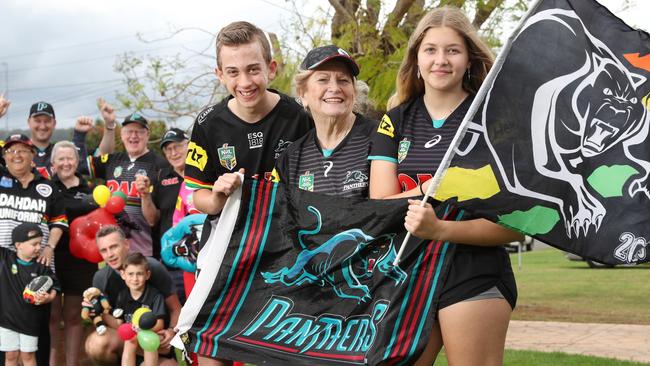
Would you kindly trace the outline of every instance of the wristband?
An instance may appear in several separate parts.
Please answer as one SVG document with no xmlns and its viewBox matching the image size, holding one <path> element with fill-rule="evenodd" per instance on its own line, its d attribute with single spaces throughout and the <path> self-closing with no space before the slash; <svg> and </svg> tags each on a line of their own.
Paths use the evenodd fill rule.
<svg viewBox="0 0 650 366">
<path fill-rule="evenodd" d="M 45 245 L 53 250 L 55 250 L 56 247 L 51 244 L 49 244 Z"/>
<path fill-rule="evenodd" d="M 115 126 L 114 124 L 112 128 L 107 127 L 107 125 L 106 125 L 103 127 L 107 130 L 111 131 L 115 130 Z"/>
</svg>

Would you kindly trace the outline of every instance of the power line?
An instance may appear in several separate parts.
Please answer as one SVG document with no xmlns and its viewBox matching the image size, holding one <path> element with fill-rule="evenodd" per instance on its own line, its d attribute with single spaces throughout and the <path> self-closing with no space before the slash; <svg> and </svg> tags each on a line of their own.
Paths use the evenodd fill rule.
<svg viewBox="0 0 650 366">
<path fill-rule="evenodd" d="M 31 51 L 19 54 L 15 54 L 6 56 L 3 56 L 3 59 L 8 59 L 39 54 L 53 52 L 73 48 L 95 45 L 105 43 L 126 39 L 131 38 L 135 38 L 134 34 L 129 35 L 121 36 L 91 42 L 87 42 L 57 47 L 43 50 L 35 51 Z M 149 30 L 142 33 L 156 32 L 163 29 L 156 29 L 154 30 Z"/>
<path fill-rule="evenodd" d="M 75 60 L 67 62 L 59 63 L 37 66 L 27 67 L 15 69 L 10 70 L 10 74 L 21 72 L 31 71 L 33 70 L 53 67 L 92 62 L 100 60 L 106 60 L 112 57 L 116 57 L 124 53 L 115 54 L 79 60 Z M 205 40 L 196 40 L 198 41 L 187 42 L 166 46 L 155 48 L 141 50 L 131 52 L 134 54 L 141 54 L 149 52 L 162 50 L 200 42 L 205 42 Z"/>
<path fill-rule="evenodd" d="M 95 84 L 113 82 L 120 81 L 123 79 L 110 79 L 108 80 L 103 80 L 84 82 L 78 83 L 64 84 L 47 86 L 26 87 L 28 88 L 11 89 L 12 92 L 20 92 L 36 90 L 52 89 L 59 88 L 64 88 Z"/>
</svg>

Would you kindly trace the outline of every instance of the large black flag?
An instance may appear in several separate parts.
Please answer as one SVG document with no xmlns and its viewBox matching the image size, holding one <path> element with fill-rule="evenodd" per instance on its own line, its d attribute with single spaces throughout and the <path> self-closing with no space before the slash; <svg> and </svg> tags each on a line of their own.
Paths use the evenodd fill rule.
<svg viewBox="0 0 650 366">
<path fill-rule="evenodd" d="M 505 51 L 499 58 L 465 119 L 465 135 L 459 135 L 455 153 L 434 196 L 441 200 L 456 196 L 460 207 L 466 207 L 474 213 L 533 236 L 556 247 L 595 260 L 612 264 L 645 262 L 650 260 L 647 254 L 650 237 L 650 194 L 648 184 L 650 168 L 650 142 L 648 138 L 650 119 L 650 39 L 647 33 L 632 29 L 595 1 L 581 0 L 544 0 L 537 3 L 512 37 Z"/>
<path fill-rule="evenodd" d="M 205 356 L 281 365 L 376 365 L 385 361 L 389 364 L 412 364 L 426 344 L 437 308 L 438 294 L 453 246 L 440 242 L 410 242 L 408 253 L 398 266 L 392 265 L 396 255 L 395 247 L 404 237 L 403 221 L 407 205 L 404 200 L 373 201 L 325 196 L 266 181 L 246 181 L 241 190 L 231 197 L 198 260 L 201 271 L 196 285 L 183 309 L 175 345 Z M 450 209 L 442 214 L 449 219 L 460 219 L 463 213 Z"/>
</svg>

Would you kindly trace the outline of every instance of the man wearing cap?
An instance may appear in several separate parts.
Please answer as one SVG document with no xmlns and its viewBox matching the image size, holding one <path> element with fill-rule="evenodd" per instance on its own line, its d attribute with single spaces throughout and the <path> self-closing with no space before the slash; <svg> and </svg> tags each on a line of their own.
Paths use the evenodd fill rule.
<svg viewBox="0 0 650 366">
<path fill-rule="evenodd" d="M 170 166 L 161 170 L 156 184 L 151 189 L 151 182 L 148 177 L 140 176 L 136 179 L 136 186 L 142 200 L 142 207 L 143 213 L 148 222 L 154 229 L 154 253 L 160 253 L 160 237 L 175 224 L 186 215 L 200 213 L 193 205 L 192 191 L 187 188 L 183 179 L 189 138 L 183 130 L 176 128 L 171 128 L 163 135 L 160 146 Z M 176 269 L 168 268 L 175 282 L 176 288 L 182 303 L 185 299 L 184 286 L 182 271 Z"/>
<path fill-rule="evenodd" d="M 34 160 L 35 165 L 37 169 L 44 177 L 49 178 L 52 176 L 51 167 L 51 152 L 54 144 L 51 141 L 52 135 L 56 126 L 56 119 L 53 107 L 50 103 L 42 101 L 34 103 L 31 107 L 28 120 L 28 124 L 31 134 L 31 139 L 37 150 Z M 113 108 L 100 98 L 100 111 L 105 122 L 103 136 L 99 148 L 101 153 L 111 153 L 114 149 L 114 145 L 115 114 Z M 80 156 L 87 156 L 85 141 L 86 134 L 93 126 L 93 118 L 86 116 L 80 116 L 76 121 L 74 129 L 73 142 L 79 151 Z M 85 173 L 85 165 L 80 163 L 80 173 Z"/>
<path fill-rule="evenodd" d="M 104 179 L 105 183 L 112 192 L 121 191 L 127 195 L 127 204 L 125 210 L 130 221 L 138 227 L 130 232 L 131 251 L 141 253 L 146 256 L 152 256 L 159 253 L 154 253 L 150 226 L 143 214 L 141 206 L 142 202 L 136 186 L 137 176 L 147 177 L 152 184 L 156 184 L 160 170 L 168 166 L 167 162 L 161 157 L 148 149 L 147 145 L 149 140 L 150 134 L 148 122 L 144 116 L 136 112 L 126 117 L 122 125 L 121 138 L 126 152 L 105 154 L 98 157 L 88 156 L 88 168 L 90 176 Z"/>
</svg>

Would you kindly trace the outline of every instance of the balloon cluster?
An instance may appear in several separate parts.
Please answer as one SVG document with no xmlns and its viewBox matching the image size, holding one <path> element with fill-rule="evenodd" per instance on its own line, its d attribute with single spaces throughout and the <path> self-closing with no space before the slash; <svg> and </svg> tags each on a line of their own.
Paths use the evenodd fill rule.
<svg viewBox="0 0 650 366">
<path fill-rule="evenodd" d="M 131 323 L 123 323 L 118 329 L 118 334 L 122 340 L 127 341 L 131 340 L 137 335 L 138 344 L 145 351 L 154 352 L 160 347 L 160 338 L 155 332 L 151 330 L 155 325 L 157 321 L 157 317 L 150 309 L 142 307 L 136 310 L 132 315 Z"/>
<path fill-rule="evenodd" d="M 86 215 L 79 217 L 72 221 L 70 228 L 70 251 L 76 257 L 87 260 L 92 263 L 100 263 L 102 259 L 95 242 L 95 236 L 102 226 L 118 224 L 114 216 L 122 212 L 126 204 L 126 194 L 120 191 L 116 191 L 111 195 L 109 188 L 104 185 L 98 185 L 93 191 L 93 197 L 95 201 L 100 207 Z"/>
</svg>

